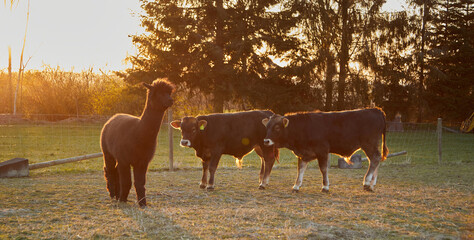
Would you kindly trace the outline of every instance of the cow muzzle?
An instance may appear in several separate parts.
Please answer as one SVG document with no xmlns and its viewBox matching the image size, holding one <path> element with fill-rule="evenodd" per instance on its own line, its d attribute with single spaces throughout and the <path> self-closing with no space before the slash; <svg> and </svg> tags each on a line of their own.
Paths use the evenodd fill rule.
<svg viewBox="0 0 474 240">
<path fill-rule="evenodd" d="M 263 140 L 264 142 L 265 147 L 266 146 L 270 146 L 274 145 L 274 142 L 270 139 L 265 139 Z"/>
<path fill-rule="evenodd" d="M 181 139 L 180 144 L 182 147 L 191 147 L 191 141 L 185 139 Z"/>
</svg>

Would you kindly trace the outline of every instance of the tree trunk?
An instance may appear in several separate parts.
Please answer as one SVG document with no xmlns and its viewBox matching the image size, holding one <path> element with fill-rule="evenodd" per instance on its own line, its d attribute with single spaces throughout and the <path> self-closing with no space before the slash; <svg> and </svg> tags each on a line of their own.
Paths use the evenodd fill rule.
<svg viewBox="0 0 474 240">
<path fill-rule="evenodd" d="M 422 122 L 422 118 L 423 98 L 424 74 L 424 57 L 425 53 L 426 29 L 426 23 L 428 15 L 427 10 L 428 12 L 428 7 L 425 0 L 424 0 L 423 5 L 423 12 L 422 23 L 421 36 L 422 34 L 421 44 L 420 65 L 419 77 L 418 92 L 418 113 L 417 122 Z"/>
<path fill-rule="evenodd" d="M 332 110 L 333 92 L 333 77 L 334 73 L 333 68 L 333 63 L 334 65 L 333 59 L 330 55 L 329 49 L 328 47 L 326 54 L 327 52 L 326 60 L 325 85 L 326 94 L 325 109 L 326 111 L 330 111 Z"/>
<path fill-rule="evenodd" d="M 337 110 L 344 110 L 345 106 L 344 101 L 345 95 L 345 88 L 346 84 L 345 82 L 347 74 L 348 54 L 349 46 L 349 31 L 348 18 L 349 0 L 342 0 L 341 4 L 342 24 L 342 32 L 341 47 L 339 61 L 339 72 L 338 91 L 338 95 Z"/>
<path fill-rule="evenodd" d="M 225 81 L 223 75 L 224 61 L 223 63 L 224 56 L 223 52 L 224 46 L 223 33 L 224 17 L 223 0 L 216 0 L 216 9 L 217 13 L 216 24 L 216 36 L 215 41 L 218 51 L 216 62 L 216 66 L 214 68 L 214 84 L 215 88 L 214 91 L 213 108 L 214 112 L 219 113 L 223 112 L 224 101 Z"/>
</svg>

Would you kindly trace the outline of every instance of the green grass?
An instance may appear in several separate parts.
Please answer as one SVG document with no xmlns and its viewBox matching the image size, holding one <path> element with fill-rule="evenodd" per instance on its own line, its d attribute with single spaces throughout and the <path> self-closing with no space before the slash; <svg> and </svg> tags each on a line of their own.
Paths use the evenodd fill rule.
<svg viewBox="0 0 474 240">
<path fill-rule="evenodd" d="M 36 163 L 100 152 L 99 138 L 102 123 L 82 123 L 53 124 L 55 123 L 35 124 L 0 125 L 0 162 L 17 157 L 29 158 L 30 163 Z M 383 164 L 433 164 L 438 163 L 437 135 L 435 131 L 424 126 L 423 131 L 414 131 L 409 129 L 405 132 L 387 132 L 387 146 L 391 152 L 408 151 L 407 155 L 390 158 Z M 474 134 L 458 134 L 443 132 L 443 163 L 472 163 L 474 152 Z M 201 164 L 199 159 L 195 155 L 193 149 L 179 147 L 180 132 L 173 129 L 174 155 L 174 167 L 179 169 L 190 168 L 199 168 Z M 164 124 L 158 136 L 158 144 L 155 156 L 149 168 L 153 170 L 169 169 L 168 153 L 169 149 L 168 140 L 168 128 Z M 32 173 L 57 172 L 81 172 L 102 169 L 102 162 L 100 158 L 36 170 Z M 288 149 L 280 149 L 280 163 L 275 167 L 291 167 L 296 166 L 296 158 Z M 260 158 L 253 152 L 244 158 L 244 167 L 260 167 Z M 232 157 L 223 155 L 219 167 L 235 167 L 235 161 Z M 332 155 L 331 165 L 337 165 L 338 156 Z"/>
</svg>

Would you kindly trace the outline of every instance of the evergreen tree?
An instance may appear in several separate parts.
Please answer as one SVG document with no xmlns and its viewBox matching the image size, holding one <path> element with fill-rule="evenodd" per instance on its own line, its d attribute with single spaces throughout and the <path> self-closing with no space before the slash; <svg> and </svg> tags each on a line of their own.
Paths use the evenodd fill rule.
<svg viewBox="0 0 474 240">
<path fill-rule="evenodd" d="M 287 54 L 303 55 L 300 50 L 298 38 L 287 33 L 294 27 L 296 20 L 288 9 L 274 9 L 280 1 L 274 0 L 261 1 L 253 0 L 223 1 L 222 0 L 212 1 L 197 0 L 193 1 L 173 0 L 154 2 L 143 0 L 142 7 L 146 13 L 142 16 L 142 25 L 148 33 L 133 36 L 133 41 L 140 50 L 140 54 L 129 58 L 134 67 L 128 70 L 125 76 L 126 81 L 132 84 L 143 80 L 150 81 L 157 77 L 167 77 L 175 83 L 186 88 L 198 89 L 205 94 L 213 96 L 214 111 L 222 113 L 225 102 L 240 101 L 249 108 L 264 106 L 281 106 L 274 104 L 266 104 L 270 100 L 275 100 L 274 92 L 283 88 L 288 95 L 282 95 L 284 101 L 291 102 L 299 92 L 310 92 L 310 88 L 302 88 L 303 83 L 299 67 L 303 64 L 296 56 L 285 68 L 275 64 L 272 59 L 284 58 Z"/>
<path fill-rule="evenodd" d="M 437 10 L 433 15 L 431 23 L 428 57 L 427 63 L 429 67 L 428 76 L 426 80 L 426 91 L 425 98 L 429 106 L 429 113 L 435 117 L 442 117 L 449 120 L 462 121 L 474 111 L 474 64 L 471 63 L 474 58 L 474 31 L 473 18 L 474 14 L 472 10 L 474 5 L 472 0 L 452 0 L 450 1 L 441 1 L 435 6 Z"/>
</svg>

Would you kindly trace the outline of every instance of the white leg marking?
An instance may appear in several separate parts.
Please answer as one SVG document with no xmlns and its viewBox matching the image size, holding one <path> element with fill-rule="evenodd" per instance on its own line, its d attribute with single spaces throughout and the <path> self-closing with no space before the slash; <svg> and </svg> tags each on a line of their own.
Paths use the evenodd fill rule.
<svg viewBox="0 0 474 240">
<path fill-rule="evenodd" d="M 368 174 L 365 180 L 364 185 L 370 185 L 372 178 L 372 174 L 370 174 L 372 173 Z"/>
<path fill-rule="evenodd" d="M 375 186 L 377 181 L 378 171 L 378 167 L 379 167 L 378 165 L 376 169 L 375 169 L 373 177 L 370 185 L 373 186 Z"/>
<path fill-rule="evenodd" d="M 267 177 L 265 177 L 263 181 L 264 185 L 268 185 L 269 181 L 269 177 L 270 178 L 268 175 Z"/>
<path fill-rule="evenodd" d="M 297 179 L 295 185 L 293 187 L 294 190 L 299 190 L 300 186 L 301 187 L 305 170 L 306 170 L 308 163 L 309 162 L 301 161 L 301 163 L 298 174 L 297 175 Z"/>
</svg>

